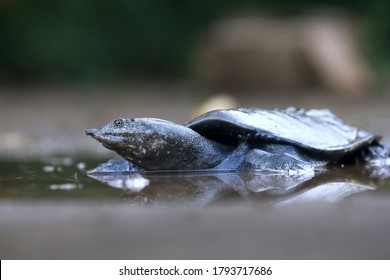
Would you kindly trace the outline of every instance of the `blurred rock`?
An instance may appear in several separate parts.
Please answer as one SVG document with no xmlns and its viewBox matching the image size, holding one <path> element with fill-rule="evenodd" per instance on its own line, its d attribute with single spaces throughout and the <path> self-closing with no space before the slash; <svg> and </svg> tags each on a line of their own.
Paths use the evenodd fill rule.
<svg viewBox="0 0 390 280">
<path fill-rule="evenodd" d="M 303 22 L 302 29 L 304 33 L 304 38 L 302 48 L 304 49 L 310 63 L 317 72 L 323 85 L 336 91 L 355 95 L 361 94 L 368 89 L 371 82 L 371 75 L 367 64 L 359 52 L 358 44 L 352 34 L 351 30 L 346 23 L 339 21 L 332 21 L 329 19 L 317 19 L 313 20 L 308 20 Z"/>
<path fill-rule="evenodd" d="M 245 17 L 226 19 L 216 23 L 210 28 L 207 38 L 200 42 L 196 56 L 196 75 L 199 80 L 214 91 L 271 90 L 302 90 L 316 88 L 323 88 L 333 91 L 353 95 L 358 95 L 366 91 L 370 84 L 371 77 L 368 65 L 360 54 L 357 41 L 348 21 L 342 18 L 334 17 L 279 19 L 275 18 Z"/>
<path fill-rule="evenodd" d="M 226 94 L 218 94 L 214 96 L 213 96 L 206 100 L 197 107 L 193 112 L 191 117 L 194 118 L 203 114 L 210 111 L 220 109 L 227 109 L 231 108 L 238 107 L 238 102 L 232 95 Z"/>
</svg>

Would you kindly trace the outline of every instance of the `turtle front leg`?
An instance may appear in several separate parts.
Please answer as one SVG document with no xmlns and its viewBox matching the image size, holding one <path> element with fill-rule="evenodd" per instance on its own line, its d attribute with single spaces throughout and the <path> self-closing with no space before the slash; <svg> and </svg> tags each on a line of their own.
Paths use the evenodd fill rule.
<svg viewBox="0 0 390 280">
<path fill-rule="evenodd" d="M 277 153 L 270 152 L 259 149 L 254 149 L 249 151 L 241 165 L 239 170 L 251 170 L 265 172 L 282 172 L 292 174 L 310 171 L 314 171 L 314 164 L 294 154 L 287 151 L 282 150 L 276 151 Z"/>
<path fill-rule="evenodd" d="M 103 173 L 113 173 L 134 172 L 138 172 L 142 173 L 143 169 L 137 166 L 136 166 L 122 157 L 119 156 L 117 157 L 99 165 L 96 167 L 92 169 L 87 171 L 88 174 Z"/>
</svg>

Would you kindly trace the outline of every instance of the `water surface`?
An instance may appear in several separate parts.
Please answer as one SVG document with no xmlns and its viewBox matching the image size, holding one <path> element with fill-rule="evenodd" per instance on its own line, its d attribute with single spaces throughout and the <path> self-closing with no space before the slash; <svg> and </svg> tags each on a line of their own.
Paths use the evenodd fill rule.
<svg viewBox="0 0 390 280">
<path fill-rule="evenodd" d="M 244 173 L 210 173 L 204 172 L 160 173 L 156 172 L 143 174 L 87 174 L 87 170 L 96 166 L 104 160 L 90 159 L 78 159 L 66 157 L 54 157 L 43 160 L 27 161 L 6 161 L 0 162 L 0 200 L 29 201 L 41 200 L 56 201 L 82 200 L 89 201 L 115 201 L 134 205 L 149 206 L 173 206 L 202 208 L 206 206 L 224 203 L 237 205 L 285 205 L 297 203 L 322 201 L 329 202 L 341 201 L 350 197 L 390 193 L 390 179 L 381 179 L 381 173 L 377 169 L 369 170 L 363 166 L 335 167 L 317 171 L 313 173 L 289 175 L 285 174 L 263 174 L 258 172 Z"/>
</svg>

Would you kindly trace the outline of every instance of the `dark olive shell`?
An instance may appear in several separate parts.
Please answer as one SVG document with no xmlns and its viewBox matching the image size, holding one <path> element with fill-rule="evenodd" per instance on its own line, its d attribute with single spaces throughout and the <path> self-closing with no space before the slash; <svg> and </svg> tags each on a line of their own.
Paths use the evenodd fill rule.
<svg viewBox="0 0 390 280">
<path fill-rule="evenodd" d="M 255 146 L 265 142 L 268 143 L 283 143 L 293 145 L 302 149 L 326 156 L 346 154 L 369 144 L 375 140 L 375 136 L 359 128 L 348 125 L 338 118 L 327 109 L 314 109 L 308 110 L 291 108 L 266 110 L 260 109 L 236 108 L 238 109 L 218 110 L 209 112 L 185 124 L 188 127 L 196 131 L 205 137 L 226 144 L 235 145 L 240 142 L 245 142 Z"/>
</svg>

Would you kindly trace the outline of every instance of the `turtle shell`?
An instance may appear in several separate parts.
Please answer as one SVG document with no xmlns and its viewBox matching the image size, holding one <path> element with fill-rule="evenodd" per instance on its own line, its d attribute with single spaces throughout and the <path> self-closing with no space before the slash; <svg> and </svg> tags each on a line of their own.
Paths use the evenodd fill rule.
<svg viewBox="0 0 390 280">
<path fill-rule="evenodd" d="M 253 108 L 235 108 L 237 109 L 219 110 L 212 111 L 200 116 L 185 124 L 188 127 L 199 133 L 205 137 L 221 143 L 232 145 L 236 145 L 240 142 L 245 142 L 255 145 L 263 143 L 281 143 L 293 145 L 307 151 L 324 155 L 343 155 L 368 144 L 375 140 L 375 136 L 361 129 L 346 124 L 327 109 L 312 109 L 308 110 L 291 108 L 266 110 Z"/>
</svg>

